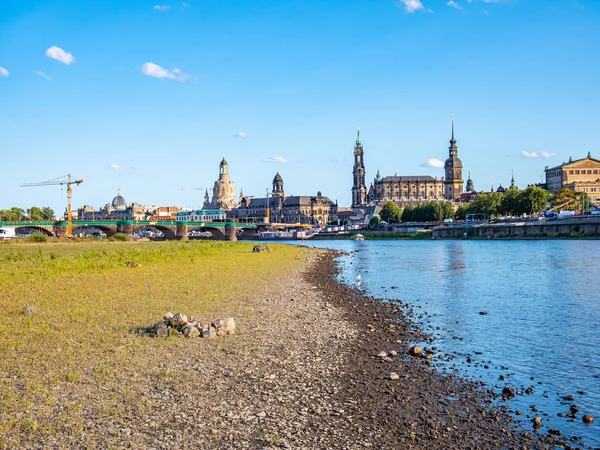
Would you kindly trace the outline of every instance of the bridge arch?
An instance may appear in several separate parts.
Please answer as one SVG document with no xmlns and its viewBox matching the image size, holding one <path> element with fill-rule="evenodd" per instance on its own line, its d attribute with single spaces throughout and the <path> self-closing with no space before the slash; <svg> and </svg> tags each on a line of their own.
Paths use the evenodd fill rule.
<svg viewBox="0 0 600 450">
<path fill-rule="evenodd" d="M 157 230 L 163 233 L 163 239 L 168 240 L 173 240 L 177 239 L 176 229 L 174 226 L 162 225 L 158 224 L 150 225 L 142 225 L 134 226 L 132 230 L 133 233 L 143 230 L 147 229 L 148 230 L 153 230 L 151 229 Z"/>
<path fill-rule="evenodd" d="M 188 229 L 188 235 L 190 239 L 198 239 L 189 234 L 194 231 L 207 232 L 207 231 L 212 233 L 212 236 L 208 238 L 203 238 L 201 239 L 218 240 L 225 240 L 225 235 L 224 230 L 218 227 L 204 226 L 196 226 L 190 225 Z"/>
<path fill-rule="evenodd" d="M 35 232 L 41 232 L 47 236 L 55 236 L 54 232 L 49 229 L 48 227 L 33 225 L 27 225 L 23 226 L 16 226 L 15 228 L 15 232 L 18 230 L 25 230 L 23 229 L 35 230 Z"/>
<path fill-rule="evenodd" d="M 82 230 L 89 230 L 96 229 L 101 231 L 106 234 L 107 238 L 113 236 L 116 232 L 115 226 L 99 225 L 94 224 L 92 225 L 83 225 L 79 226 L 74 224 L 73 230 L 73 234 L 75 235 Z"/>
</svg>

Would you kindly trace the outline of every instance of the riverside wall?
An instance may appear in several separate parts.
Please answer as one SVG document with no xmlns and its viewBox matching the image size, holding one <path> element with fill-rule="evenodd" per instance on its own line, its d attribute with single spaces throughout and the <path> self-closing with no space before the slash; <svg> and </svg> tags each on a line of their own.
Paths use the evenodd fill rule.
<svg viewBox="0 0 600 450">
<path fill-rule="evenodd" d="M 532 238 L 555 237 L 600 237 L 600 216 L 590 217 L 533 221 L 487 224 L 469 224 L 468 231 L 468 237 L 489 239 L 498 238 Z M 437 227 L 432 230 L 432 239 L 444 239 L 463 238 L 467 228 L 465 224 L 454 223 L 450 225 Z"/>
</svg>

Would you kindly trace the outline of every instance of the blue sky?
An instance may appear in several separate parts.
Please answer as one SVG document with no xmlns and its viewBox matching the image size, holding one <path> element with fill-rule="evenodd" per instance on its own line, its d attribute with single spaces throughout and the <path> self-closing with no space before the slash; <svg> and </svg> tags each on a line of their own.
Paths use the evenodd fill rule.
<svg viewBox="0 0 600 450">
<path fill-rule="evenodd" d="M 74 206 L 86 203 L 98 207 L 111 200 L 119 187 L 127 201 L 158 205 L 201 206 L 205 187 L 212 188 L 224 153 L 237 188 L 251 195 L 263 195 L 279 169 L 288 194 L 314 195 L 318 190 L 344 206 L 351 202 L 353 147 L 357 127 L 361 127 L 368 183 L 380 168 L 383 175 L 444 175 L 441 169 L 427 165 L 430 159 L 446 159 L 452 113 L 456 118 L 456 136 L 465 171 L 471 170 L 477 190 L 509 183 L 512 168 L 519 186 L 539 182 L 545 166 L 586 155 L 599 156 L 600 0 L 539 0 L 303 0 L 73 1 L 0 0 L 0 150 L 2 164 L 0 207 L 41 205 L 64 211 L 67 196 L 59 187 L 21 188 L 22 183 L 48 180 L 69 173 L 85 182 L 74 190 Z"/>
</svg>

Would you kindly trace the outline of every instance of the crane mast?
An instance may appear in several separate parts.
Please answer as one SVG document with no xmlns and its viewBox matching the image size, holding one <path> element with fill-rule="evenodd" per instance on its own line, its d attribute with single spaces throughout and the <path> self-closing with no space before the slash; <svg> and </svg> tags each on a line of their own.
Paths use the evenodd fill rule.
<svg viewBox="0 0 600 450">
<path fill-rule="evenodd" d="M 29 183 L 21 185 L 21 187 L 49 186 L 56 185 L 67 185 L 67 201 L 68 199 L 67 208 L 67 236 L 70 237 L 73 235 L 72 214 L 72 185 L 79 185 L 84 182 L 82 179 L 78 180 L 72 180 L 70 174 L 66 175 L 67 179 L 66 181 L 60 181 L 57 179 L 44 182 L 34 183 Z"/>
</svg>

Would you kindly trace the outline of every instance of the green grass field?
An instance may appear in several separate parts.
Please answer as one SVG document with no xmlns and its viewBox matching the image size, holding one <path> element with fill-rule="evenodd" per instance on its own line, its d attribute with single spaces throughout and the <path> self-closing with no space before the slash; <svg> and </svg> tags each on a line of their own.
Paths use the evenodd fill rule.
<svg viewBox="0 0 600 450">
<path fill-rule="evenodd" d="M 27 244 L 0 243 L 0 428 L 0 448 L 20 448 L 42 440 L 46 436 L 83 436 L 88 420 L 122 420 L 125 424 L 133 409 L 151 407 L 146 394 L 149 386 L 178 386 L 191 380 L 185 370 L 171 369 L 165 362 L 191 351 L 197 353 L 198 362 L 214 359 L 224 347 L 242 350 L 247 343 L 243 330 L 244 318 L 254 315 L 253 299 L 289 270 L 302 264 L 305 250 L 286 245 L 272 246 L 270 253 L 252 253 L 252 243 L 184 242 L 111 243 L 106 242 Z M 213 340 L 196 339 L 193 343 L 184 337 L 152 338 L 137 334 L 135 328 L 149 326 L 160 320 L 166 311 L 186 313 L 207 322 L 219 317 L 232 316 L 241 324 L 242 333 Z M 26 305 L 36 306 L 36 315 L 25 315 L 22 311 Z M 86 446 L 95 447 L 91 437 Z M 131 260 L 136 267 L 127 266 Z"/>
</svg>

